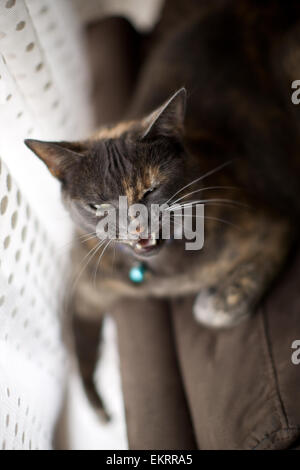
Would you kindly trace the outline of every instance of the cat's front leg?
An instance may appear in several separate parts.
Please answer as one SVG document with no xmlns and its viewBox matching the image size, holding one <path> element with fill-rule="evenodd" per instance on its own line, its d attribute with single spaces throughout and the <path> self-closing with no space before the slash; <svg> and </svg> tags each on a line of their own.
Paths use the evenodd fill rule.
<svg viewBox="0 0 300 470">
<path fill-rule="evenodd" d="M 193 310 L 194 316 L 200 323 L 209 327 L 218 328 L 229 328 L 248 318 L 255 310 L 273 280 L 276 276 L 285 260 L 290 240 L 281 232 L 276 233 L 273 231 L 273 238 L 265 239 L 263 244 L 258 244 L 255 250 L 253 246 L 247 248 L 248 255 L 230 270 L 222 272 L 218 281 L 214 283 L 211 287 L 200 290 L 195 300 Z"/>
<path fill-rule="evenodd" d="M 193 310 L 195 318 L 203 325 L 216 328 L 228 328 L 237 324 L 246 319 L 254 309 L 260 297 L 262 289 L 262 285 L 256 280 L 256 271 L 255 267 L 252 263 L 249 265 L 241 266 L 230 276 L 225 280 L 224 284 L 217 287 L 206 288 L 200 291 L 195 300 Z"/>
<path fill-rule="evenodd" d="M 101 422 L 106 422 L 110 420 L 110 416 L 103 400 L 97 389 L 94 377 L 99 358 L 99 351 L 101 343 L 101 337 L 103 318 L 100 314 L 98 319 L 92 318 L 85 318 L 78 315 L 74 315 L 73 320 L 73 326 L 75 349 L 79 372 L 82 382 L 83 388 L 90 404 L 100 419 Z"/>
</svg>

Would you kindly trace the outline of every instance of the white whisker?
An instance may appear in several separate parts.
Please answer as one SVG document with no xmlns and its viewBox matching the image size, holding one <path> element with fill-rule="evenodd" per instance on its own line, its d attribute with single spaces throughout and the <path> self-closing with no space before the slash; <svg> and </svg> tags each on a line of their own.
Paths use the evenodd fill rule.
<svg viewBox="0 0 300 470">
<path fill-rule="evenodd" d="M 191 182 L 181 188 L 170 197 L 165 203 L 168 204 L 175 196 L 188 187 L 197 182 L 202 180 L 207 177 L 219 171 L 225 167 L 232 163 L 232 160 L 226 162 L 212 170 L 209 171 L 203 175 L 197 178 Z"/>
<path fill-rule="evenodd" d="M 238 189 L 238 188 L 230 186 L 210 186 L 208 187 L 200 188 L 185 195 L 172 202 L 172 205 L 176 204 L 179 201 L 191 195 L 196 193 L 201 192 L 208 190 L 226 189 Z"/>
<path fill-rule="evenodd" d="M 82 268 L 79 273 L 76 277 L 71 288 L 70 294 L 72 294 L 73 293 L 78 282 L 83 272 L 87 267 L 89 263 L 98 250 L 98 248 L 99 250 L 106 240 L 100 242 L 87 253 L 84 257 L 79 266 L 79 267 L 83 264 L 87 257 L 89 258 Z"/>
<path fill-rule="evenodd" d="M 234 200 L 222 198 L 222 199 L 213 198 L 211 199 L 206 199 L 190 201 L 186 203 L 182 204 L 174 205 L 171 206 L 164 210 L 167 212 L 178 210 L 182 208 L 188 207 L 192 207 L 193 205 L 211 203 L 220 203 L 229 204 L 240 207 L 249 208 L 249 206 Z"/>
<path fill-rule="evenodd" d="M 184 217 L 193 217 L 205 219 L 222 222 L 225 224 L 229 225 L 239 230 L 241 230 L 240 227 L 235 224 L 232 223 L 227 220 L 220 218 L 209 216 L 203 215 L 205 216 L 197 215 L 184 215 Z M 179 215 L 174 214 L 173 217 L 182 217 L 182 215 L 178 214 Z"/>
<path fill-rule="evenodd" d="M 97 273 L 101 260 L 106 250 L 111 243 L 111 242 L 115 240 L 112 239 L 110 240 L 109 240 L 103 249 L 97 263 L 94 275 L 94 285 L 95 285 Z"/>
<path fill-rule="evenodd" d="M 91 233 L 81 235 L 79 236 L 77 235 L 73 236 L 72 240 L 59 247 L 56 252 L 58 255 L 63 250 L 77 241 L 81 241 L 82 243 L 87 240 L 82 240 L 84 236 L 85 237 L 91 237 L 87 239 L 89 240 L 97 236 L 96 232 L 89 232 Z"/>
</svg>

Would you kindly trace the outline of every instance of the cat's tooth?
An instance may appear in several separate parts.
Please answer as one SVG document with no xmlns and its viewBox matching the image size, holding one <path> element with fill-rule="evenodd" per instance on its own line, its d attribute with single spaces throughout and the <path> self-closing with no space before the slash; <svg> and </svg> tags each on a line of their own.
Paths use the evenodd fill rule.
<svg viewBox="0 0 300 470">
<path fill-rule="evenodd" d="M 139 242 L 135 244 L 135 247 L 139 250 L 143 250 L 144 248 L 148 248 L 157 244 L 157 240 L 155 234 L 151 234 L 151 238 L 147 240 L 147 244 L 145 245 L 140 244 Z"/>
</svg>

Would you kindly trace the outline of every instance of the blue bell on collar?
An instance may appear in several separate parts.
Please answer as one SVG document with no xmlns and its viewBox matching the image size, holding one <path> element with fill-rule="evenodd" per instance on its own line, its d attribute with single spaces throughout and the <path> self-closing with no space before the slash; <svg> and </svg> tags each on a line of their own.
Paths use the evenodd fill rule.
<svg viewBox="0 0 300 470">
<path fill-rule="evenodd" d="M 138 284 L 143 282 L 144 280 L 146 268 L 144 264 L 143 263 L 139 263 L 139 264 L 131 268 L 129 272 L 129 279 L 134 283 Z"/>
</svg>

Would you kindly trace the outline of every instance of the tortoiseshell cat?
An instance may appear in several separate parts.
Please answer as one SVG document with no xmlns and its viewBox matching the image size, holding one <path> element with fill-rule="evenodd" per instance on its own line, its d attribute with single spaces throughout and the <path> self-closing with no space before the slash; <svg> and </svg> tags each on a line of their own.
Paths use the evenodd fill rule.
<svg viewBox="0 0 300 470">
<path fill-rule="evenodd" d="M 100 204 L 114 204 L 120 195 L 126 195 L 130 203 L 139 202 L 147 206 L 181 198 L 180 203 L 192 200 L 206 200 L 205 243 L 202 251 L 188 251 L 184 249 L 185 240 L 133 242 L 121 240 L 108 246 L 98 269 L 97 238 L 93 238 L 82 243 L 78 241 L 74 252 L 79 264 L 90 249 L 95 248 L 94 255 L 76 286 L 75 298 L 76 310 L 80 316 L 96 318 L 113 307 L 114 302 L 131 297 L 158 297 L 169 298 L 195 294 L 194 315 L 199 322 L 214 327 L 228 327 L 247 317 L 255 308 L 282 265 L 297 231 L 296 220 L 299 210 L 299 115 L 290 99 L 290 83 L 300 76 L 300 64 L 295 58 L 300 51 L 300 2 L 238 0 L 225 2 L 211 2 L 211 6 L 199 10 L 192 20 L 179 22 L 156 46 L 144 67 L 127 119 L 114 125 L 102 127 L 97 134 L 82 142 L 43 142 L 27 139 L 26 144 L 45 162 L 52 174 L 61 181 L 64 203 L 81 232 L 94 234 L 98 220 L 96 210 Z M 136 259 L 142 259 L 147 269 L 144 282 L 138 285 L 131 283 L 128 274 Z M 91 401 L 101 407 L 92 388 L 91 378 L 96 360 L 96 353 L 84 377 L 86 388 Z M 243 203 L 251 208 L 247 210 L 234 203 Z"/>
</svg>

